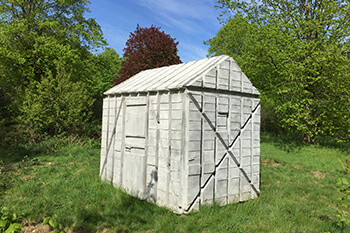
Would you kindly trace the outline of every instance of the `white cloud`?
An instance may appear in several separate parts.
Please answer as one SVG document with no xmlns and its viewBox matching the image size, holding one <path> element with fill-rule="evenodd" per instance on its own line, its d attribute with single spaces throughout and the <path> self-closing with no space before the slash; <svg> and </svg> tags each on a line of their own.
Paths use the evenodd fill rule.
<svg viewBox="0 0 350 233">
<path fill-rule="evenodd" d="M 192 0 L 191 1 L 185 0 L 151 0 L 153 1 L 145 0 L 137 0 L 138 3 L 154 11 L 161 12 L 165 12 L 180 16 L 198 19 L 201 20 L 206 18 L 212 14 L 212 10 L 215 1 Z M 211 1 L 213 4 L 210 4 Z"/>
<path fill-rule="evenodd" d="M 205 31 L 200 25 L 192 20 L 186 19 L 185 18 L 181 19 L 180 19 L 176 17 L 164 14 L 161 13 L 159 16 L 154 16 L 154 18 L 162 24 L 168 27 L 174 27 L 188 33 L 201 33 L 204 31 Z"/>
<path fill-rule="evenodd" d="M 129 37 L 130 33 L 129 31 L 124 30 L 116 25 L 111 24 L 107 23 L 101 23 L 101 25 L 103 29 L 104 36 L 107 40 L 109 44 L 108 46 L 114 48 L 115 48 L 117 53 L 122 56 L 123 55 L 123 51 L 122 50 L 125 46 L 125 44 Z"/>
<path fill-rule="evenodd" d="M 207 49 L 205 45 L 199 45 L 188 42 L 183 41 L 181 42 L 180 42 L 178 46 L 180 59 L 183 61 L 181 62 L 188 62 L 192 61 L 206 58 L 207 53 L 208 55 Z"/>
<path fill-rule="evenodd" d="M 175 27 L 183 27 L 180 28 L 190 32 L 194 30 L 203 31 L 205 27 L 209 25 L 213 27 L 217 26 L 216 18 L 218 14 L 214 8 L 215 0 L 190 0 L 192 1 L 184 0 L 135 0 L 138 4 L 149 9 L 152 13 L 154 17 L 158 17 L 158 21 L 162 23 L 169 23 Z M 206 22 L 204 25 L 199 25 L 196 21 Z"/>
</svg>

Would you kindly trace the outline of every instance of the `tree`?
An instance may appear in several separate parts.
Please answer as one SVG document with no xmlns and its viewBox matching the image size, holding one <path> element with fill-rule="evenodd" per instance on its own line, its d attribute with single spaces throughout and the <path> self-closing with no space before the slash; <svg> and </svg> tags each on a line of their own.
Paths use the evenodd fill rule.
<svg viewBox="0 0 350 233">
<path fill-rule="evenodd" d="M 238 0 L 218 0 L 218 8 L 223 10 L 221 16 L 231 12 L 233 16 L 226 19 L 220 18 L 223 26 L 215 37 L 206 42 L 210 47 L 209 51 L 210 55 L 227 54 L 234 58 L 262 93 L 262 98 L 269 99 L 282 127 L 302 134 L 304 142 L 312 144 L 317 136 L 329 136 L 337 140 L 349 140 L 350 124 L 349 116 L 350 102 L 350 80 L 349 73 L 345 71 L 350 69 L 349 52 L 350 20 L 350 5 L 348 1 L 284 0 L 266 0 L 258 1 L 252 0 L 251 4 Z"/>
<path fill-rule="evenodd" d="M 102 97 L 104 92 L 113 87 L 113 85 L 111 81 L 113 78 L 117 76 L 121 68 L 122 60 L 119 56 L 119 54 L 112 48 L 107 48 L 102 52 L 95 56 L 95 63 L 98 74 L 98 82 L 96 86 L 94 88 L 97 95 Z"/>
<path fill-rule="evenodd" d="M 142 28 L 138 24 L 136 30 L 130 34 L 129 38 L 126 43 L 126 48 L 123 49 L 124 53 L 124 60 L 122 63 L 122 67 L 119 73 L 119 77 L 114 79 L 114 84 L 118 84 L 124 81 L 134 75 L 143 70 L 165 66 L 182 63 L 177 54 L 177 46 L 179 42 L 177 42 L 167 34 L 166 35 L 164 31 L 160 31 L 160 27 L 157 27 L 153 25 L 149 28 Z"/>
<path fill-rule="evenodd" d="M 66 66 L 72 69 L 72 75 L 75 80 L 88 77 L 82 77 L 82 72 L 85 60 L 93 55 L 88 50 L 97 47 L 104 46 L 106 43 L 103 38 L 101 29 L 94 19 L 86 19 L 83 14 L 88 11 L 87 5 L 89 0 L 72 0 L 66 1 L 58 0 L 0 0 L 0 69 L 2 74 L 16 86 L 27 86 L 32 80 L 40 81 L 40 79 L 47 71 L 56 72 L 57 61 L 65 61 Z"/>
<path fill-rule="evenodd" d="M 106 48 L 103 52 L 98 54 L 94 56 L 94 65 L 95 73 L 97 77 L 97 82 L 93 89 L 94 97 L 95 101 L 94 108 L 94 118 L 100 121 L 102 118 L 102 102 L 104 97 L 103 93 L 109 89 L 113 87 L 113 83 L 110 81 L 117 76 L 121 68 L 122 59 L 120 58 L 118 53 L 112 48 Z"/>
<path fill-rule="evenodd" d="M 0 108 L 1 114 L 10 115 L 14 118 L 20 115 L 21 123 L 30 121 L 30 116 L 19 109 L 25 104 L 29 109 L 36 106 L 34 102 L 26 99 L 30 93 L 36 93 L 35 99 L 40 95 L 45 98 L 44 91 L 35 90 L 46 85 L 42 81 L 43 77 L 47 83 L 56 83 L 56 78 L 60 77 L 58 66 L 64 65 L 63 69 L 69 73 L 68 86 L 80 85 L 92 96 L 94 86 L 98 84 L 98 75 L 94 72 L 95 66 L 95 59 L 91 51 L 96 48 L 105 46 L 106 42 L 103 37 L 101 29 L 94 19 L 85 18 L 84 14 L 89 11 L 87 6 L 90 2 L 85 0 L 0 0 L 0 87 L 7 87 L 0 95 L 15 97 L 6 99 L 10 101 L 5 108 Z M 35 116 L 45 118 L 43 114 Z"/>
</svg>

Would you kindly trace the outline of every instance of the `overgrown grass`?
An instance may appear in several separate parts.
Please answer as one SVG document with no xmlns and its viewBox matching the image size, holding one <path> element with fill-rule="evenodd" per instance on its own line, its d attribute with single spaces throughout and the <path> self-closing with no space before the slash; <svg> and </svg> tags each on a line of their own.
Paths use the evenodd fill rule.
<svg viewBox="0 0 350 233">
<path fill-rule="evenodd" d="M 344 161 L 348 154 L 337 149 L 333 149 L 316 146 L 305 146 L 291 142 L 282 142 L 274 138 L 263 136 L 261 146 L 261 194 L 259 198 L 242 203 L 229 205 L 222 207 L 216 205 L 203 207 L 198 212 L 183 216 L 177 215 L 168 210 L 126 195 L 120 190 L 107 183 L 102 182 L 99 177 L 99 147 L 90 143 L 80 144 L 72 143 L 56 144 L 52 142 L 24 147 L 25 151 L 17 151 L 12 159 L 6 158 L 7 154 L 1 152 L 0 159 L 5 161 L 6 174 L 11 174 L 14 181 L 0 197 L 0 205 L 5 205 L 11 210 L 23 216 L 29 221 L 42 222 L 44 217 L 51 217 L 62 224 L 67 229 L 83 232 L 109 231 L 116 232 L 253 232 L 340 232 L 340 228 L 336 224 L 337 196 L 336 178 L 346 176 L 338 162 L 338 157 Z M 29 156 L 23 160 L 24 154 Z"/>
</svg>

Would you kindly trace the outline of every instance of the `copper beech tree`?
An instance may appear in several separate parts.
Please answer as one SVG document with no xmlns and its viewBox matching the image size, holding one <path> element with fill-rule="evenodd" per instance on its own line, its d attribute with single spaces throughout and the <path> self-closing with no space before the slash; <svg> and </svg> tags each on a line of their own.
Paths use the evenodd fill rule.
<svg viewBox="0 0 350 233">
<path fill-rule="evenodd" d="M 126 80 L 132 76 L 143 70 L 165 66 L 182 63 L 177 53 L 177 46 L 179 42 L 175 42 L 175 39 L 171 37 L 163 31 L 160 31 L 160 27 L 152 26 L 148 28 L 147 27 L 143 28 L 138 25 L 137 26 L 136 30 L 130 34 L 129 38 L 126 43 L 126 47 L 123 49 L 124 53 L 124 60 L 122 63 L 122 67 L 117 77 L 114 78 L 113 82 L 115 85 L 120 83 Z"/>
</svg>

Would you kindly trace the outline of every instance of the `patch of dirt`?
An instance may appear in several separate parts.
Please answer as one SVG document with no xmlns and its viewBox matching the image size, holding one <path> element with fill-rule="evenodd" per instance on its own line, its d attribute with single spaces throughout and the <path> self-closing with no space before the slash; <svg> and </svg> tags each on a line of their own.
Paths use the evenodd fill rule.
<svg viewBox="0 0 350 233">
<path fill-rule="evenodd" d="M 26 222 L 28 223 L 22 223 L 23 225 L 22 232 L 27 233 L 48 233 L 54 231 L 49 229 L 51 228 L 48 225 L 44 225 L 40 223 L 30 222 Z"/>
<path fill-rule="evenodd" d="M 50 228 L 48 225 L 44 225 L 41 223 L 35 222 L 31 222 L 23 221 L 22 224 L 23 225 L 22 232 L 27 233 L 52 233 L 55 229 Z M 71 233 L 85 233 L 89 232 L 87 228 L 86 230 L 84 227 L 80 227 L 73 230 L 69 229 L 64 232 Z M 106 228 L 99 232 L 105 233 L 116 232 L 110 229 Z"/>
<path fill-rule="evenodd" d="M 277 180 L 276 183 L 277 184 L 281 183 L 281 181 Z"/>
<path fill-rule="evenodd" d="M 85 233 L 90 232 L 88 230 L 83 227 L 78 227 L 80 228 L 77 228 L 73 230 L 68 230 L 65 232 L 70 233 Z M 99 231 L 102 232 L 104 231 Z"/>
<path fill-rule="evenodd" d="M 85 170 L 86 169 L 80 169 L 75 172 L 75 173 L 79 173 Z"/>
<path fill-rule="evenodd" d="M 281 164 L 273 160 L 271 161 L 266 160 L 262 160 L 262 164 L 265 165 L 270 164 L 274 167 L 276 167 L 280 165 Z"/>
<path fill-rule="evenodd" d="M 116 232 L 110 229 L 104 229 L 101 231 L 98 232 L 101 233 L 113 233 Z M 151 230 L 147 230 L 146 233 L 149 232 L 154 232 Z"/>
<path fill-rule="evenodd" d="M 299 169 L 303 168 L 302 167 L 301 165 L 297 164 L 296 164 L 292 167 Z"/>
<path fill-rule="evenodd" d="M 56 163 L 54 162 L 43 162 L 40 164 L 47 165 L 54 165 Z"/>
<path fill-rule="evenodd" d="M 307 196 L 304 196 L 300 198 L 303 200 L 308 200 Z"/>
<path fill-rule="evenodd" d="M 316 178 L 322 179 L 325 178 L 325 175 L 330 173 L 325 173 L 318 171 L 312 171 L 312 172 Z"/>
<path fill-rule="evenodd" d="M 82 165 L 85 163 L 81 162 L 69 162 L 66 164 L 73 165 Z"/>
<path fill-rule="evenodd" d="M 30 175 L 26 175 L 21 178 L 25 181 L 29 181 L 30 180 L 32 176 Z"/>
<path fill-rule="evenodd" d="M 3 170 L 5 172 L 10 171 L 14 171 L 14 170 L 18 171 L 18 170 L 15 165 L 4 165 L 0 167 L 2 171 Z"/>
</svg>

